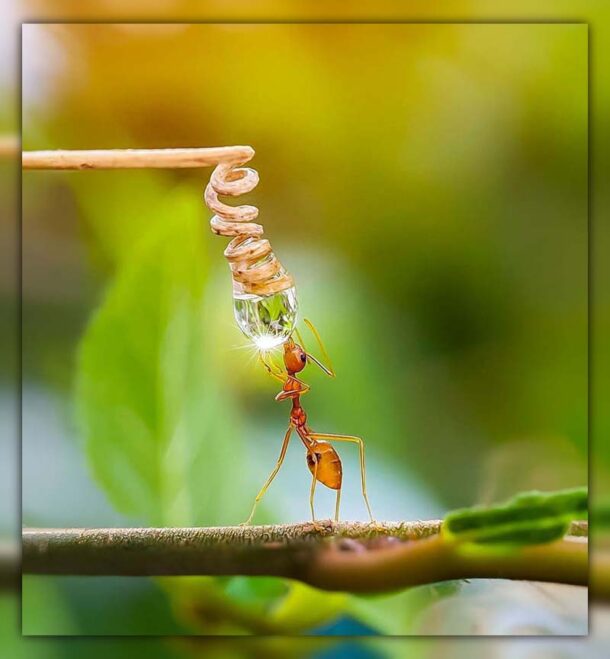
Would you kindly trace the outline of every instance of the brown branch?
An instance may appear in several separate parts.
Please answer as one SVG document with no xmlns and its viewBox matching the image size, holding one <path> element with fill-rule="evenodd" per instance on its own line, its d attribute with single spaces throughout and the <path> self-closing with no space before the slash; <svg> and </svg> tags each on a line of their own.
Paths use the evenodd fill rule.
<svg viewBox="0 0 610 659">
<path fill-rule="evenodd" d="M 223 163 L 235 163 L 251 159 L 255 153 L 251 146 L 228 146 L 224 147 L 155 149 L 126 149 L 26 151 L 22 153 L 22 169 L 69 170 L 100 169 L 135 168 L 197 168 L 213 166 Z"/>
<path fill-rule="evenodd" d="M 0 592 L 7 590 L 13 590 L 17 588 L 19 579 L 19 548 L 17 542 L 11 542 L 4 540 L 0 540 Z"/>
<path fill-rule="evenodd" d="M 406 543 L 382 552 L 367 552 L 348 554 L 336 550 L 327 552 L 312 564 L 305 579 L 309 584 L 325 590 L 349 590 L 353 592 L 379 592 L 448 580 L 479 578 L 510 579 L 561 583 L 584 586 L 588 584 L 588 561 L 587 540 L 570 536 L 552 543 L 528 546 L 503 552 L 491 548 L 469 547 L 446 541 L 440 534 L 416 542 Z"/>
<path fill-rule="evenodd" d="M 271 576 L 294 576 L 299 569 L 300 563 L 319 548 L 321 540 L 328 538 L 347 539 L 369 539 L 383 537 L 410 539 L 419 538 L 438 533 L 440 522 L 387 523 L 375 526 L 365 523 L 336 523 L 329 521 L 289 525 L 245 526 L 198 528 L 57 529 L 25 529 L 23 533 L 23 572 L 55 574 L 122 575 L 190 575 L 265 574 Z"/>
<path fill-rule="evenodd" d="M 590 582 L 591 594 L 593 601 L 601 601 L 606 603 L 610 602 L 610 535 L 607 525 L 602 525 L 602 528 L 596 530 L 590 556 Z"/>
<path fill-rule="evenodd" d="M 584 527 L 582 523 L 573 526 L 568 536 L 561 541 L 502 552 L 479 547 L 474 551 L 453 542 L 447 542 L 439 533 L 440 521 L 385 523 L 334 523 L 329 521 L 291 525 L 204 528 L 128 529 L 25 529 L 23 535 L 23 572 L 32 574 L 155 576 L 191 575 L 228 575 L 275 576 L 297 579 L 323 589 L 362 592 L 382 591 L 451 579 L 474 578 L 501 578 L 559 582 L 586 585 L 588 575 L 586 538 L 581 537 Z"/>
</svg>

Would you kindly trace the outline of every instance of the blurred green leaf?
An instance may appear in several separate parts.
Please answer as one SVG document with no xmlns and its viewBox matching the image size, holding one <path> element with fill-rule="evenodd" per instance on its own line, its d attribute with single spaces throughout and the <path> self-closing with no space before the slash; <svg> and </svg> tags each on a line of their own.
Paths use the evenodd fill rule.
<svg viewBox="0 0 610 659">
<path fill-rule="evenodd" d="M 591 511 L 592 523 L 595 532 L 603 532 L 607 533 L 610 528 L 610 501 L 607 497 L 603 497 L 596 501 L 594 506 Z"/>
<path fill-rule="evenodd" d="M 235 431 L 235 411 L 222 389 L 222 380 L 211 377 L 210 360 L 214 351 L 204 327 L 205 310 L 203 303 L 206 274 L 199 203 L 190 191 L 174 193 L 170 212 L 163 215 L 120 270 L 103 303 L 87 329 L 80 348 L 77 388 L 78 415 L 87 441 L 88 458 L 97 479 L 118 509 L 152 524 L 175 525 L 226 523 L 231 496 L 223 496 L 223 488 L 230 487 L 239 470 L 238 435 Z"/>
<path fill-rule="evenodd" d="M 49 580 L 44 580 L 27 574 L 22 581 L 22 596 L 28 603 L 28 615 L 22 620 L 22 633 L 27 636 L 63 635 L 70 636 L 78 633 L 78 627 L 68 607 L 56 585 Z M 10 611 L 6 610 L 0 618 L 3 621 Z M 21 656 L 20 653 L 13 655 L 8 656 Z M 5 607 L 9 602 L 5 600 Z M 23 656 L 27 655 L 23 651 Z"/>
<path fill-rule="evenodd" d="M 114 266 L 133 256 L 139 237 L 155 230 L 155 224 L 159 221 L 163 221 L 175 198 L 166 185 L 161 185 L 163 180 L 158 173 L 144 170 L 139 170 L 124 172 L 120 175 L 108 176 L 108 172 L 92 170 L 86 177 L 66 177 L 66 182 L 71 186 L 84 223 L 85 232 L 94 256 L 106 263 Z"/>
<path fill-rule="evenodd" d="M 445 517 L 442 531 L 447 538 L 479 544 L 507 544 L 514 545 L 547 542 L 561 538 L 566 532 L 570 522 L 587 516 L 588 495 L 586 486 L 551 493 L 531 492 L 520 494 L 504 504 L 486 507 L 476 507 L 456 510 Z"/>
<path fill-rule="evenodd" d="M 333 620 L 345 609 L 349 596 L 343 593 L 330 593 L 321 591 L 299 582 L 291 582 L 290 591 L 277 606 L 271 614 L 271 619 L 276 623 L 284 626 L 292 632 L 304 631 Z"/>
</svg>

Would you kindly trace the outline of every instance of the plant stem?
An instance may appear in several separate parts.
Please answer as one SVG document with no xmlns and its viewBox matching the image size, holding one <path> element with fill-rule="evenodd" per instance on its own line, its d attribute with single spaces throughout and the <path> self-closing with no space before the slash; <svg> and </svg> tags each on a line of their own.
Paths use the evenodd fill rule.
<svg viewBox="0 0 610 659">
<path fill-rule="evenodd" d="M 335 550 L 322 553 L 311 564 L 303 579 L 312 585 L 326 590 L 348 590 L 352 592 L 374 592 L 420 585 L 448 580 L 474 578 L 509 579 L 554 582 L 578 585 L 588 585 L 588 553 L 586 540 L 570 537 L 552 543 L 502 550 L 496 548 L 466 546 L 445 540 L 440 534 L 417 542 L 412 542 L 381 552 L 369 552 L 350 555 Z"/>
<path fill-rule="evenodd" d="M 590 579 L 591 593 L 594 600 L 606 601 L 610 601 L 610 548 L 607 544 L 598 547 L 599 543 L 595 543 L 592 549 L 590 567 Z"/>
<path fill-rule="evenodd" d="M 580 523 L 573 525 L 568 536 L 560 541 L 505 550 L 490 547 L 465 545 L 447 540 L 439 534 L 440 522 L 433 520 L 425 522 L 377 523 L 334 523 L 329 521 L 291 525 L 203 528 L 129 529 L 25 529 L 23 535 L 23 572 L 35 574 L 154 576 L 188 575 L 229 575 L 274 576 L 297 579 L 322 589 L 356 592 L 378 592 L 452 579 L 477 578 L 519 579 L 588 585 L 587 539 L 580 537 L 587 526 Z"/>
</svg>

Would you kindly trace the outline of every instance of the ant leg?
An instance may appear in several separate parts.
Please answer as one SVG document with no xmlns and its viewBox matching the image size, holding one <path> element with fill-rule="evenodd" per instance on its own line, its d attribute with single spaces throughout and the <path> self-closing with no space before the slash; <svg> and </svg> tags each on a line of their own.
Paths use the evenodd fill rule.
<svg viewBox="0 0 610 659">
<path fill-rule="evenodd" d="M 339 523 L 339 513 L 340 501 L 341 493 L 341 489 L 340 487 L 337 491 L 336 499 L 335 512 L 335 522 Z"/>
<path fill-rule="evenodd" d="M 364 448 L 364 441 L 359 437 L 347 435 L 342 435 L 323 433 L 310 433 L 310 437 L 314 439 L 325 439 L 333 441 L 344 441 L 358 444 L 359 450 L 361 477 L 361 484 L 363 497 L 365 502 L 370 519 L 373 523 L 375 521 L 371 511 L 366 489 L 366 474 Z"/>
<path fill-rule="evenodd" d="M 251 512 L 248 518 L 242 525 L 248 525 L 252 520 L 256 507 L 280 469 L 285 457 L 289 441 L 293 428 L 291 424 L 287 431 L 282 445 L 280 454 L 275 467 L 265 483 L 257 495 Z"/>
<path fill-rule="evenodd" d="M 269 375 L 276 379 L 284 385 L 285 379 L 281 374 L 281 371 L 278 372 L 277 367 L 270 357 L 269 358 L 272 364 L 269 364 L 262 353 L 258 353 L 259 360 L 265 368 Z M 272 367 L 275 366 L 275 369 Z"/>
<path fill-rule="evenodd" d="M 315 454 L 311 454 L 315 461 L 314 465 L 315 464 L 312 482 L 310 492 L 310 506 L 312 518 L 312 522 L 314 529 L 319 531 L 323 530 L 324 526 L 316 521 L 314 509 L 314 499 L 317 480 L 318 461 L 315 457 Z"/>
<path fill-rule="evenodd" d="M 278 364 L 272 352 L 268 352 L 267 355 L 269 362 L 284 380 L 286 379 L 287 375 L 285 368 L 282 361 Z"/>
<path fill-rule="evenodd" d="M 318 462 L 314 455 L 312 454 L 315 461 L 315 464 L 313 476 L 310 492 L 310 505 L 312 520 L 315 523 L 314 500 L 315 490 L 317 482 L 317 478 Z"/>
</svg>

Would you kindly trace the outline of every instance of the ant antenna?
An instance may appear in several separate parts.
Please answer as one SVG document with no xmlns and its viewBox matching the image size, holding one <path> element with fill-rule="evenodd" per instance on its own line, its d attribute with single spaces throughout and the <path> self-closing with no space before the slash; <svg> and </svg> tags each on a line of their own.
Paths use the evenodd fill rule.
<svg viewBox="0 0 610 659">
<path fill-rule="evenodd" d="M 299 341 L 300 344 L 304 351 L 307 353 L 307 349 L 306 348 L 305 343 L 301 334 L 299 330 L 295 326 L 295 332 Z"/>
<path fill-rule="evenodd" d="M 312 322 L 307 319 L 303 319 L 305 323 L 315 337 L 318 344 L 324 360 L 328 365 L 327 367 L 305 350 L 305 346 L 303 344 L 302 346 L 306 353 L 308 358 L 318 365 L 328 376 L 334 378 L 336 374 L 332 366 L 330 358 L 326 350 L 319 334 Z M 301 338 L 297 329 L 297 335 Z"/>
</svg>

